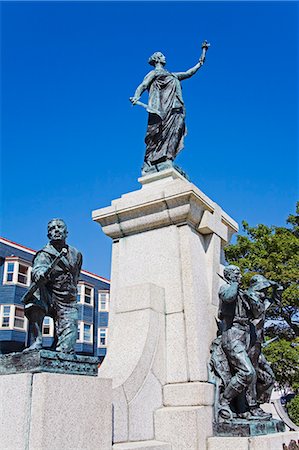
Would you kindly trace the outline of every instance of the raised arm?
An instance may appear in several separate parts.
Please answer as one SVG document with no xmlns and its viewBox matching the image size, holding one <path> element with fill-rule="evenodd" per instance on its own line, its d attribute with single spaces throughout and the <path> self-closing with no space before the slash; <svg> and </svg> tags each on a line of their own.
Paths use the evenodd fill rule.
<svg viewBox="0 0 299 450">
<path fill-rule="evenodd" d="M 137 88 L 135 92 L 133 97 L 130 97 L 130 100 L 134 106 L 136 103 L 140 98 L 142 94 L 149 86 L 155 77 L 155 73 L 156 72 L 152 71 L 147 74 L 142 82 Z"/>
<path fill-rule="evenodd" d="M 189 78 L 195 74 L 198 70 L 204 63 L 205 61 L 206 53 L 210 45 L 207 41 L 204 41 L 202 44 L 202 53 L 200 58 L 197 64 L 188 70 L 184 72 L 175 72 L 174 74 L 179 80 L 183 80 L 184 79 Z"/>
</svg>

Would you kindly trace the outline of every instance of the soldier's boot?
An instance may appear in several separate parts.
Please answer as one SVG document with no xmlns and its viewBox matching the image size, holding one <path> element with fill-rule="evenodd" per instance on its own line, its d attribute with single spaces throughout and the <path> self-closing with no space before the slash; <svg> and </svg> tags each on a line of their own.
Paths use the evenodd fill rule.
<svg viewBox="0 0 299 450">
<path fill-rule="evenodd" d="M 34 350 L 38 350 L 42 349 L 42 329 L 43 317 L 37 321 L 32 323 L 32 334 L 35 340 L 34 341 L 29 347 L 24 350 L 24 352 L 32 351 Z"/>
<path fill-rule="evenodd" d="M 258 404 L 250 406 L 249 407 L 249 411 L 251 416 L 250 419 L 257 420 L 269 420 L 272 418 L 272 414 L 270 413 L 268 413 L 262 410 Z"/>
<path fill-rule="evenodd" d="M 223 394 L 220 399 L 219 405 L 218 414 L 222 419 L 231 420 L 233 419 L 234 414 L 230 406 L 231 401 L 240 393 L 240 389 L 236 389 L 235 387 L 230 384 L 225 388 L 225 390 Z"/>
</svg>

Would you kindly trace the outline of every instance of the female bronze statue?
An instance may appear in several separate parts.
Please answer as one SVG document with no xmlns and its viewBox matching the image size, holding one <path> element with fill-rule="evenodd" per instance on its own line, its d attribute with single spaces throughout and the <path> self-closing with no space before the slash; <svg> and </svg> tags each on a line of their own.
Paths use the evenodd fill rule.
<svg viewBox="0 0 299 450">
<path fill-rule="evenodd" d="M 129 99 L 133 105 L 138 104 L 145 107 L 149 113 L 147 130 L 145 139 L 146 147 L 146 151 L 144 160 L 143 173 L 164 168 L 166 161 L 170 161 L 171 165 L 176 156 L 183 148 L 184 136 L 186 135 L 185 116 L 185 108 L 182 96 L 182 91 L 180 81 L 192 77 L 204 63 L 206 54 L 209 44 L 205 40 L 202 45 L 202 54 L 197 64 L 185 72 L 168 72 L 164 67 L 166 63 L 166 57 L 160 52 L 155 52 L 149 59 L 149 64 L 154 66 L 154 70 L 150 71 L 136 90 L 134 96 Z M 140 97 L 145 90 L 149 90 L 149 101 L 147 106 L 139 101 Z"/>
</svg>

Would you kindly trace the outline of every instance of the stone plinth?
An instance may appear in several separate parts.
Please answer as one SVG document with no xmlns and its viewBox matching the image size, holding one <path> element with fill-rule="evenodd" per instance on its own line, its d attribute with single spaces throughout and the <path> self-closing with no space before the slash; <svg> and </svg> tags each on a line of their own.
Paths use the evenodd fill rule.
<svg viewBox="0 0 299 450">
<path fill-rule="evenodd" d="M 238 228 L 237 224 L 212 200 L 174 169 L 170 169 L 140 178 L 141 189 L 124 195 L 120 198 L 112 201 L 111 205 L 93 212 L 93 220 L 100 224 L 105 234 L 113 238 L 111 285 L 111 303 L 108 351 L 98 376 L 112 378 L 114 413 L 114 443 L 143 442 L 157 441 L 172 444 L 172 448 L 204 450 L 207 437 L 212 435 L 212 418 L 213 388 L 208 382 L 207 366 L 210 344 L 216 333 L 215 318 L 217 314 L 218 292 L 221 280 L 217 273 L 222 273 L 223 247 Z M 181 434 L 182 427 L 189 425 L 189 432 Z"/>
<path fill-rule="evenodd" d="M 78 375 L 97 376 L 98 374 L 98 358 L 58 352 L 46 350 L 36 350 L 27 352 L 13 353 L 0 356 L 0 375 L 4 375 L 29 372 L 32 373 L 47 372 Z"/>
<path fill-rule="evenodd" d="M 111 380 L 104 380 L 89 376 L 66 375 L 50 373 L 21 373 L 0 376 L 0 424 L 1 448 L 9 450 L 50 450 L 57 449 L 61 450 L 78 449 L 95 450 L 93 449 L 111 450 L 112 430 L 112 405 Z"/>
<path fill-rule="evenodd" d="M 241 419 L 233 422 L 225 421 L 218 423 L 213 423 L 213 427 L 214 435 L 219 436 L 228 436 L 245 437 L 263 435 L 282 432 L 286 431 L 284 423 L 280 420 L 275 419 L 263 420 L 241 420 Z"/>
<path fill-rule="evenodd" d="M 299 432 L 282 432 L 284 433 L 279 433 L 261 436 L 249 437 L 212 437 L 208 439 L 208 445 L 207 450 L 283 450 L 283 444 L 288 446 L 293 439 L 296 443 L 299 439 Z"/>
</svg>

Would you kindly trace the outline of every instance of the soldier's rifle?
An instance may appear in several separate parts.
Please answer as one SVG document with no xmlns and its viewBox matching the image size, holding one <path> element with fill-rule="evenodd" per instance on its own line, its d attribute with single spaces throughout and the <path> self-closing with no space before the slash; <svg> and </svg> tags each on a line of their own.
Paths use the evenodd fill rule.
<svg viewBox="0 0 299 450">
<path fill-rule="evenodd" d="M 61 261 L 63 257 L 67 255 L 67 249 L 63 248 L 59 254 L 55 258 L 49 266 L 45 272 L 43 276 L 43 279 L 36 282 L 33 282 L 28 290 L 24 295 L 21 300 L 23 304 L 25 304 L 29 303 L 32 299 L 33 294 L 38 290 L 41 285 L 46 283 L 48 280 L 56 265 Z"/>
<path fill-rule="evenodd" d="M 269 340 L 262 343 L 262 348 L 264 348 L 271 344 L 273 342 L 274 342 L 279 339 L 279 336 L 275 336 L 275 337 Z"/>
</svg>

